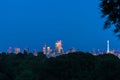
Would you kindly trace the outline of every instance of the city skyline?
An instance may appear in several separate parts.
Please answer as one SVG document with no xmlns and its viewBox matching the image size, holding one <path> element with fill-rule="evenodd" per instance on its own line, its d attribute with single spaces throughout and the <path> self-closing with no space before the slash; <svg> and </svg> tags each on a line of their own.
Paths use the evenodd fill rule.
<svg viewBox="0 0 120 80">
<path fill-rule="evenodd" d="M 57 40 L 54 44 L 54 46 L 52 46 L 47 44 L 41 45 L 43 46 L 38 49 L 40 50 L 38 50 L 34 48 L 35 49 L 31 49 L 28 47 L 21 48 L 19 47 L 14 47 L 10 46 L 4 51 L 0 51 L 1 53 L 4 52 L 10 54 L 8 53 L 13 53 L 17 54 L 20 53 L 24 53 L 24 51 L 28 53 L 34 53 L 35 51 L 35 53 L 39 52 L 43 52 L 43 54 L 46 54 L 44 55 L 51 53 L 51 52 L 54 53 L 52 52 L 59 53 L 67 53 L 79 51 L 83 51 L 74 47 L 72 47 L 66 50 L 63 49 L 66 49 L 62 46 L 65 44 L 61 43 L 64 41 L 60 40 Z M 120 49 L 116 49 L 112 48 L 109 40 L 106 41 L 106 46 L 103 47 L 106 47 L 105 50 L 103 50 L 99 48 L 92 48 L 92 49 L 88 51 L 84 51 L 84 52 L 88 52 L 94 54 L 95 53 L 96 54 L 111 53 L 120 53 Z"/>
<path fill-rule="evenodd" d="M 54 48 L 54 41 L 62 39 L 63 43 L 64 50 L 67 50 L 73 47 L 82 51 L 88 52 L 94 48 L 97 50 L 97 49 L 106 50 L 106 40 L 110 40 L 111 45 L 110 45 L 112 49 L 120 50 L 120 41 L 115 35 L 112 31 L 111 29 L 107 30 L 103 30 L 104 19 L 101 18 L 101 14 L 99 6 L 100 0 L 89 1 L 85 1 L 75 0 L 76 1 L 68 0 L 62 0 L 58 1 L 54 0 L 49 1 L 49 0 L 42 1 L 38 0 L 2 0 L 4 1 L 0 1 L 0 11 L 1 9 L 0 18 L 0 51 L 5 51 L 7 50 L 9 46 L 14 47 L 19 47 L 23 50 L 25 47 L 29 47 L 31 51 L 32 50 L 36 49 L 38 51 L 45 44 Z"/>
</svg>

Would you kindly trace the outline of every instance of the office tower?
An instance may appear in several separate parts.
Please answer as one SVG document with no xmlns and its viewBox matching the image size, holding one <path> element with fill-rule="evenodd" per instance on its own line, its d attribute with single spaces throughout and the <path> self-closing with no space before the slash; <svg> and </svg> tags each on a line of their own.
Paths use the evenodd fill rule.
<svg viewBox="0 0 120 80">
<path fill-rule="evenodd" d="M 12 47 L 9 47 L 8 50 L 8 54 L 12 53 Z"/>
<path fill-rule="evenodd" d="M 62 41 L 60 40 L 58 41 L 57 41 L 55 45 L 56 49 L 55 48 L 56 53 L 62 53 L 63 50 L 62 45 Z"/>
<path fill-rule="evenodd" d="M 52 50 L 51 49 L 50 47 L 47 47 L 47 54 L 50 54 Z"/>
<path fill-rule="evenodd" d="M 14 48 L 14 53 L 16 54 L 20 53 L 20 48 Z"/>
<path fill-rule="evenodd" d="M 29 53 L 29 48 L 24 48 L 24 52 L 22 53 L 27 54 Z"/>
<path fill-rule="evenodd" d="M 107 53 L 110 53 L 109 46 L 109 40 L 107 40 Z"/>
<path fill-rule="evenodd" d="M 98 50 L 98 54 L 100 54 L 101 53 L 99 48 Z"/>
<path fill-rule="evenodd" d="M 43 54 L 46 55 L 46 45 L 44 45 L 43 48 Z"/>
<path fill-rule="evenodd" d="M 35 56 L 37 56 L 38 55 L 36 49 L 34 49 L 33 54 Z"/>
</svg>

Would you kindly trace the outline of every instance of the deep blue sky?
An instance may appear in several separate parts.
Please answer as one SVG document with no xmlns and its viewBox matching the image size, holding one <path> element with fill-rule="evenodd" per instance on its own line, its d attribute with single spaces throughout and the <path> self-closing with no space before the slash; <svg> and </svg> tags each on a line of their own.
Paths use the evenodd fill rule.
<svg viewBox="0 0 120 80">
<path fill-rule="evenodd" d="M 6 51 L 6 50 L 9 46 L 16 47 L 25 48 L 23 47 L 28 47 L 32 50 L 34 49 L 41 50 L 44 43 L 53 47 L 54 49 L 54 44 L 57 40 L 61 40 L 63 41 L 63 45 L 65 49 L 66 50 L 72 47 L 74 47 L 80 50 L 85 51 L 89 51 L 95 48 L 95 49 L 99 48 L 103 50 L 107 49 L 106 48 L 106 40 L 110 39 L 110 47 L 116 49 L 120 49 L 120 41 L 112 32 L 112 30 L 103 30 L 103 19 L 99 16 L 101 16 L 99 5 L 100 0 L 50 0 L 0 0 L 0 51 Z"/>
</svg>

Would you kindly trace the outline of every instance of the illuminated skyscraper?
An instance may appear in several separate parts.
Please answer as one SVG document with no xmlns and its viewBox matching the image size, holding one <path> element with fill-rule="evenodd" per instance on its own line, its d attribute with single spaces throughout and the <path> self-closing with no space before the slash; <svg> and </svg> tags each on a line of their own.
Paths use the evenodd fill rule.
<svg viewBox="0 0 120 80">
<path fill-rule="evenodd" d="M 43 54 L 46 55 L 46 45 L 44 45 L 43 48 Z"/>
<path fill-rule="evenodd" d="M 107 40 L 107 53 L 110 53 L 109 46 L 109 40 Z"/>
<path fill-rule="evenodd" d="M 14 48 L 14 53 L 16 54 L 20 53 L 20 48 Z"/>
<path fill-rule="evenodd" d="M 62 45 L 62 41 L 60 40 L 56 42 L 55 47 L 57 48 L 54 50 L 58 53 L 62 53 L 63 50 Z"/>
<path fill-rule="evenodd" d="M 8 50 L 8 54 L 12 53 L 12 47 L 9 47 Z"/>
<path fill-rule="evenodd" d="M 47 54 L 50 54 L 52 51 L 50 47 L 47 47 Z"/>
</svg>

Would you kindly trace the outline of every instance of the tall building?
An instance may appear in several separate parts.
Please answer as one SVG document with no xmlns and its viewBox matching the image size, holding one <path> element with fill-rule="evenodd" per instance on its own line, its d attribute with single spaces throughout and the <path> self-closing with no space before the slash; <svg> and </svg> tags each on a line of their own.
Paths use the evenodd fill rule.
<svg viewBox="0 0 120 80">
<path fill-rule="evenodd" d="M 44 45 L 43 48 L 43 54 L 46 55 L 46 45 Z"/>
<path fill-rule="evenodd" d="M 100 49 L 98 49 L 97 53 L 100 54 L 101 54 Z"/>
<path fill-rule="evenodd" d="M 12 47 L 9 47 L 8 50 L 8 54 L 12 53 Z"/>
<path fill-rule="evenodd" d="M 109 40 L 107 40 L 107 53 L 110 53 L 109 44 Z"/>
<path fill-rule="evenodd" d="M 47 54 L 50 54 L 52 51 L 50 47 L 47 47 Z"/>
<path fill-rule="evenodd" d="M 63 52 L 62 41 L 60 40 L 56 42 L 55 46 L 56 50 L 55 48 L 56 53 L 62 53 Z"/>
<path fill-rule="evenodd" d="M 36 49 L 34 49 L 33 54 L 35 56 L 37 56 L 38 55 Z"/>
<path fill-rule="evenodd" d="M 29 53 L 29 48 L 24 48 L 24 52 L 22 53 L 27 54 Z"/>
<path fill-rule="evenodd" d="M 14 48 L 14 53 L 16 54 L 20 53 L 20 48 Z"/>
</svg>

